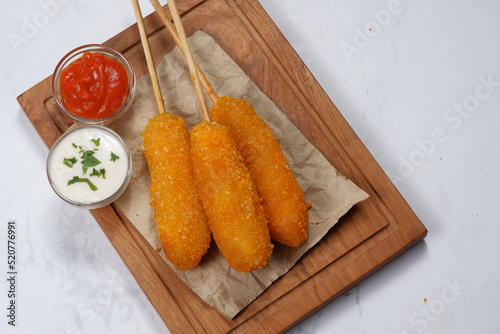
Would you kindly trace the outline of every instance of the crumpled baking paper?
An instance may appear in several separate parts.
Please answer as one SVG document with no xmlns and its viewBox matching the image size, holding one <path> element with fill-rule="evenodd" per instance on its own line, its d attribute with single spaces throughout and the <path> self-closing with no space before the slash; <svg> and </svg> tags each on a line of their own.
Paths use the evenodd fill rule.
<svg viewBox="0 0 500 334">
<path fill-rule="evenodd" d="M 214 243 L 198 267 L 184 271 L 179 271 L 160 253 L 168 265 L 205 301 L 230 320 L 264 291 L 277 279 L 286 272 L 337 223 L 339 218 L 347 212 L 352 206 L 368 197 L 366 193 L 338 172 L 326 159 L 301 133 L 266 95 L 257 87 L 241 69 L 217 44 L 210 36 L 203 32 L 198 32 L 188 39 L 195 58 L 219 96 L 227 95 L 249 100 L 259 115 L 271 126 L 308 201 L 312 206 L 309 212 L 310 219 L 308 240 L 302 245 L 294 249 L 279 244 L 275 245 L 273 254 L 267 266 L 261 269 L 245 274 L 233 270 L 227 263 Z M 150 180 L 147 164 L 143 155 L 141 134 L 149 119 L 156 114 L 157 109 L 149 74 L 138 78 L 136 96 L 128 114 L 110 126 L 121 135 L 129 146 L 133 156 L 133 173 L 131 181 L 126 191 L 116 202 L 129 219 L 155 250 L 161 247 L 157 234 L 153 210 L 150 204 L 149 192 Z M 175 48 L 165 56 L 157 66 L 157 71 L 167 111 L 180 115 L 190 127 L 201 121 L 198 103 L 189 74 L 186 62 L 179 50 Z"/>
</svg>

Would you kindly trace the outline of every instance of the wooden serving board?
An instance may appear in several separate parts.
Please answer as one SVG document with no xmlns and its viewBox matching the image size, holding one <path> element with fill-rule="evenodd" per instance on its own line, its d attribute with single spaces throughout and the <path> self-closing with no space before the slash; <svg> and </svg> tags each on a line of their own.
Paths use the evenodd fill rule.
<svg viewBox="0 0 500 334">
<path fill-rule="evenodd" d="M 341 294 L 424 238 L 427 230 L 405 201 L 267 14 L 257 0 L 183 0 L 179 4 L 188 37 L 200 29 L 211 35 L 226 52 L 338 170 L 370 195 L 369 199 L 358 204 L 342 217 L 339 223 L 287 273 L 276 281 L 261 295 L 232 320 L 227 320 L 190 290 L 165 263 L 119 209 L 114 205 L 90 211 L 171 332 L 176 333 L 271 333 L 285 331 Z M 18 101 L 45 143 L 49 148 L 72 122 L 57 111 L 51 93 L 49 77 L 20 95 Z M 104 43 L 122 52 L 131 62 L 139 78 L 146 73 L 147 69 L 137 27 L 134 25 Z M 155 13 L 145 19 L 155 62 L 159 62 L 175 45 Z"/>
</svg>

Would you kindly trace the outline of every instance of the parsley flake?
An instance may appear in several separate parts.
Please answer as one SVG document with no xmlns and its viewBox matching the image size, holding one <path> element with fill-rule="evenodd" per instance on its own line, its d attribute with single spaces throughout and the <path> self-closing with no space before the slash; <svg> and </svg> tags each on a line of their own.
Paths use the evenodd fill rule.
<svg viewBox="0 0 500 334">
<path fill-rule="evenodd" d="M 99 146 L 100 144 L 100 139 L 102 138 L 98 138 L 96 139 L 91 139 L 91 141 L 96 145 L 94 146 Z"/>
<path fill-rule="evenodd" d="M 81 162 L 83 166 L 88 167 L 93 167 L 101 163 L 94 155 L 95 152 L 91 150 L 88 150 L 83 152 L 82 157 L 81 155 L 82 160 Z"/>
<path fill-rule="evenodd" d="M 115 161 L 117 160 L 121 157 L 118 156 L 112 152 L 111 153 L 111 158 L 109 159 L 113 162 L 117 162 Z"/>
<path fill-rule="evenodd" d="M 70 158 L 65 158 L 63 159 L 63 163 L 67 166 L 71 168 L 77 163 L 77 159 L 74 157 Z"/>
<path fill-rule="evenodd" d="M 78 182 L 82 182 L 87 183 L 92 191 L 96 191 L 98 188 L 87 178 L 81 178 L 77 176 L 74 176 L 73 179 L 69 180 L 67 184 L 68 186 L 72 184 L 74 184 Z"/>
<path fill-rule="evenodd" d="M 104 179 L 106 179 L 105 174 L 105 170 L 106 169 L 102 168 L 98 170 L 95 168 L 93 168 L 92 173 L 89 174 L 89 176 L 93 176 L 102 177 Z"/>
</svg>

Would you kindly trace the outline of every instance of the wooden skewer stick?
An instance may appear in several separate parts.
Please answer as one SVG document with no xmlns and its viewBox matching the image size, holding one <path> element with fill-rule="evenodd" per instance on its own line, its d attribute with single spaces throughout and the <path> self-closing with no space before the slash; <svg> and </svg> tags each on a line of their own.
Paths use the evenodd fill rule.
<svg viewBox="0 0 500 334">
<path fill-rule="evenodd" d="M 196 94 L 198 98 L 203 118 L 210 123 L 211 119 L 209 112 L 209 109 L 201 86 L 200 81 L 193 57 L 191 53 L 185 32 L 177 7 L 175 0 L 168 0 L 168 5 L 173 18 L 174 23 L 180 42 L 183 47 L 189 70 L 190 74 L 190 77 L 193 82 L 195 88 Z"/>
<path fill-rule="evenodd" d="M 139 5 L 138 0 L 132 0 L 132 4 L 133 6 L 140 35 L 141 42 L 143 47 L 146 60 L 152 84 L 156 100 L 159 113 L 166 113 L 165 103 L 164 99 L 163 99 L 157 75 L 156 70 L 152 56 L 151 49 L 149 43 L 147 33 L 144 24 L 142 13 Z"/>
<path fill-rule="evenodd" d="M 148 297 L 151 301 L 154 307 L 158 309 L 164 304 L 168 309 L 167 316 L 162 317 L 165 323 L 171 329 L 175 331 L 190 333 L 194 333 L 196 332 L 193 326 L 178 305 L 171 294 L 167 293 L 160 296 L 150 294 Z M 157 103 L 159 113 L 166 113 L 165 107 L 161 92 L 160 87 L 149 44 L 147 35 L 144 24 L 143 19 L 138 0 L 132 0 L 132 3 L 134 10 L 146 59 Z M 169 290 L 166 285 L 167 292 Z M 160 316 L 163 313 L 159 312 Z"/>
<path fill-rule="evenodd" d="M 178 47 L 186 58 L 186 51 L 178 36 L 176 29 L 170 21 L 167 15 L 158 0 L 150 0 L 150 1 L 159 17 L 162 22 Z M 195 66 L 201 83 L 207 94 L 213 102 L 217 101 L 219 97 L 213 88 L 198 64 L 194 61 Z"/>
</svg>

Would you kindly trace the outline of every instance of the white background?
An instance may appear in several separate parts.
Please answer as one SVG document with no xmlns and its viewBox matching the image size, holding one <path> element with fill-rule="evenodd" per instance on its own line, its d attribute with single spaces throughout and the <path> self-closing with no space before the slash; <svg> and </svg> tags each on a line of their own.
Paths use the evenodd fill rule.
<svg viewBox="0 0 500 334">
<path fill-rule="evenodd" d="M 367 147 L 429 230 L 425 240 L 356 287 L 292 329 L 291 333 L 500 333 L 500 288 L 499 241 L 500 133 L 497 128 L 500 121 L 500 2 L 494 0 L 472 1 L 430 0 L 372 1 L 368 2 L 331 0 L 301 1 L 263 0 L 262 4 Z M 0 333 L 166 333 L 166 328 L 89 213 L 64 204 L 50 189 L 45 172 L 45 161 L 48 151 L 16 101 L 17 96 L 51 74 L 60 57 L 73 48 L 82 44 L 103 42 L 135 22 L 131 4 L 126 1 L 68 0 L 42 0 L 38 1 L 3 1 L 0 16 L 0 99 L 2 103 L 0 196 Z M 17 231 L 17 268 L 16 327 L 7 325 L 7 223 L 15 219 Z M 148 1 L 141 1 L 145 16 L 153 10 Z"/>
</svg>

